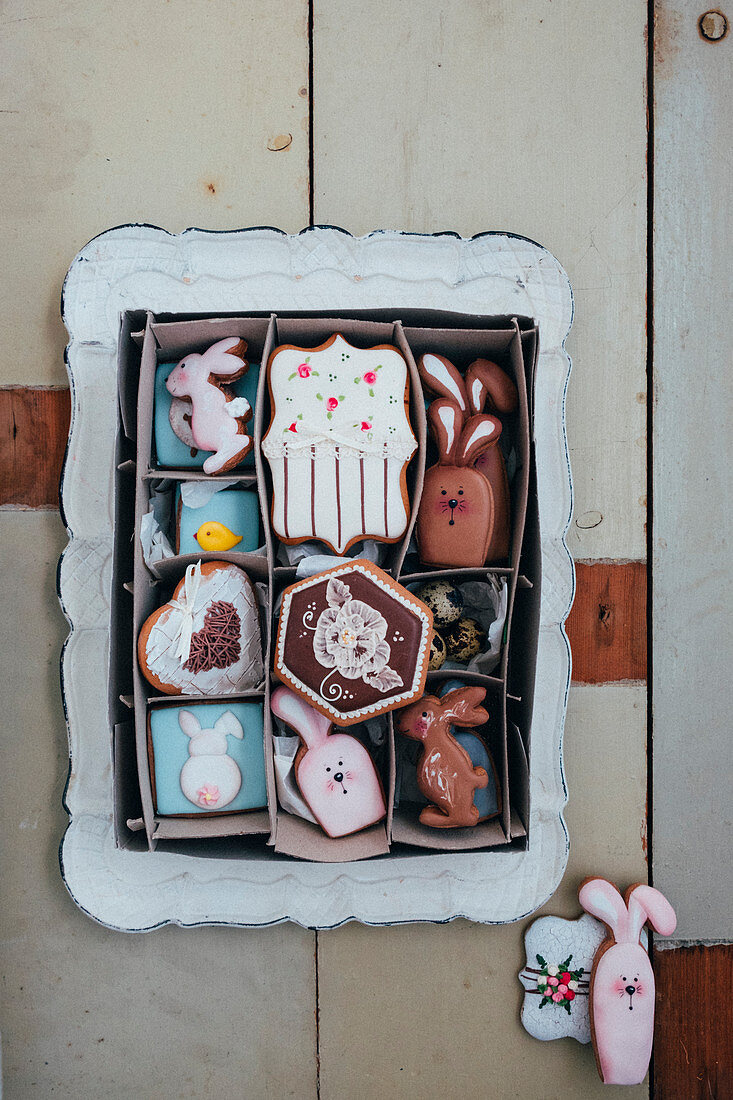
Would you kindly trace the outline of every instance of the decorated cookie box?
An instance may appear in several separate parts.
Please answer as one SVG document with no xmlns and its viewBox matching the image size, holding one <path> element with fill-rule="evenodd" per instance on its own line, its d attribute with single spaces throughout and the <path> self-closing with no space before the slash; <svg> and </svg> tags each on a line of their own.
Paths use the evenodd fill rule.
<svg viewBox="0 0 733 1100">
<path fill-rule="evenodd" d="M 211 317 L 127 312 L 121 318 L 109 711 L 114 732 L 115 833 L 118 846 L 244 859 L 279 856 L 331 862 L 481 848 L 524 848 L 527 844 L 529 726 L 534 688 L 541 571 L 531 406 L 539 333 L 529 318 L 477 316 L 408 309 L 355 312 L 254 314 Z M 373 714 L 356 710 L 345 731 L 365 745 L 374 762 L 386 805 L 385 819 L 350 835 L 331 837 L 314 820 L 292 779 L 295 733 L 272 712 L 271 699 L 281 681 L 288 684 L 287 659 L 277 651 L 279 623 L 298 607 L 290 586 L 311 576 L 310 554 L 322 571 L 350 559 L 360 564 L 344 578 L 357 587 L 374 562 L 387 576 L 377 597 L 390 599 L 389 580 L 400 583 L 406 609 L 428 582 L 442 581 L 475 611 L 479 653 L 461 654 L 454 635 L 425 678 L 425 692 L 438 696 L 445 686 L 474 685 L 484 689 L 488 720 L 480 732 L 493 760 L 496 812 L 470 828 L 431 828 L 417 819 L 426 802 L 415 781 L 417 745 L 399 731 L 401 710 Z M 516 385 L 516 406 L 501 421 L 509 490 L 509 544 L 488 565 L 453 568 L 423 564 L 414 532 L 427 471 L 445 461 L 427 427 L 428 401 L 417 365 L 424 354 L 450 359 L 462 374 L 477 359 L 495 362 Z M 202 354 L 219 342 L 250 365 L 231 385 L 234 415 L 249 404 L 254 414 L 240 427 L 254 438 L 245 459 L 224 471 L 206 472 L 192 439 L 169 429 L 178 413 L 164 382 L 183 357 Z M 198 671 L 198 682 L 156 664 L 152 678 L 141 673 L 137 648 L 160 607 L 185 608 L 192 586 L 211 585 L 214 611 L 230 610 L 193 634 L 188 668 Z M 393 348 L 407 365 L 409 405 L 387 390 Z M 402 673 L 404 635 L 394 628 L 391 664 Z M 222 666 L 236 658 L 240 686 L 234 692 Z M 374 362 L 360 357 L 357 371 L 350 364 L 356 349 L 381 349 Z M 275 348 L 286 352 L 268 380 L 267 365 Z M 314 353 L 325 346 L 331 349 L 328 372 Z M 313 382 L 303 399 L 295 382 Z M 223 662 L 216 646 L 235 646 Z M 313 588 L 313 609 L 327 587 Z M 450 516 L 461 507 L 457 496 L 450 500 Z M 307 539 L 316 528 L 325 538 Z M 344 441 L 344 424 L 355 437 Z"/>
</svg>

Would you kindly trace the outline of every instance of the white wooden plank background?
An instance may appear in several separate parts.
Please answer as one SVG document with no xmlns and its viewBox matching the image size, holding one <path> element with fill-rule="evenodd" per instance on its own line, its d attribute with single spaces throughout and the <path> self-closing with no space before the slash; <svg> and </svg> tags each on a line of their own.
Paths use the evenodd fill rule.
<svg viewBox="0 0 733 1100">
<path fill-rule="evenodd" d="M 206 929 L 127 938 L 100 930 L 72 906 L 61 885 L 54 852 L 63 827 L 64 734 L 55 663 L 64 628 L 52 586 L 64 534 L 53 516 L 0 515 L 0 548 L 19 561 L 6 597 L 6 630 L 19 620 L 34 625 L 22 647 L 5 642 L 2 674 L 21 689 L 11 723 L 24 731 L 23 742 L 0 745 L 17 784 L 0 809 L 12 872 L 6 879 L 2 937 L 9 963 L 0 1006 L 6 1082 L 10 1096 L 61 1095 L 106 1098 L 227 1095 L 315 1097 L 318 1041 L 321 1099 L 452 1095 L 457 1089 L 500 1099 L 560 1078 L 564 1098 L 601 1095 L 591 1052 L 571 1044 L 542 1045 L 529 1040 L 519 1025 L 521 928 L 441 927 L 377 930 L 352 927 L 318 937 L 319 1022 L 316 1030 L 314 936 L 290 927 L 253 933 Z M 568 348 L 575 362 L 567 408 L 579 524 L 570 529 L 570 546 L 578 558 L 644 558 L 644 388 L 645 384 L 645 2 L 636 0 L 604 5 L 587 0 L 459 0 L 450 6 L 409 0 L 396 9 L 382 0 L 316 0 L 313 6 L 314 218 L 360 233 L 381 226 L 425 230 L 514 230 L 542 242 L 560 258 L 575 285 L 577 314 Z M 7 149 L 0 228 L 5 255 L 0 383 L 61 383 L 64 334 L 57 315 L 60 281 L 71 257 L 90 236 L 111 225 L 136 218 L 177 230 L 192 223 L 211 229 L 263 223 L 294 231 L 308 222 L 308 10 L 305 2 L 175 0 L 164 5 L 13 0 L 1 15 L 4 83 L 0 120 Z M 571 697 L 566 742 L 573 852 L 567 877 L 550 909 L 573 916 L 576 883 L 589 871 L 606 871 L 623 881 L 643 877 L 646 720 L 642 687 L 577 688 Z M 268 151 L 268 140 L 286 132 L 294 137 L 286 151 Z M 598 775 L 615 777 L 598 794 Z"/>
<path fill-rule="evenodd" d="M 705 7 L 687 0 L 658 5 L 655 78 L 654 327 L 654 521 L 653 525 L 654 883 L 677 899 L 678 927 L 674 938 L 681 942 L 720 942 L 733 940 L 733 834 L 730 811 L 733 758 L 730 715 L 733 704 L 730 669 L 733 634 L 731 627 L 731 430 L 733 343 L 729 321 L 733 292 L 730 253 L 733 230 L 731 195 L 731 140 L 733 136 L 733 33 L 715 45 L 700 38 L 697 21 Z"/>
</svg>

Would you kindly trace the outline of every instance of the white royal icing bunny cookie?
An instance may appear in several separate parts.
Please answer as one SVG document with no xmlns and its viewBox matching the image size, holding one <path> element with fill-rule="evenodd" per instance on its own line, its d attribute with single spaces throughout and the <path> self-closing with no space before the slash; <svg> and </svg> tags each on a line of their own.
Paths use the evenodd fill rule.
<svg viewBox="0 0 733 1100">
<path fill-rule="evenodd" d="M 190 426 L 188 422 L 188 413 L 181 413 L 180 407 L 175 400 L 171 408 L 171 426 L 184 443 L 204 451 L 214 452 L 202 463 L 205 474 L 223 473 L 236 466 L 252 447 L 252 438 L 246 434 L 245 424 L 252 412 L 249 402 L 243 397 L 234 397 L 222 388 L 222 384 L 233 382 L 247 371 L 248 364 L 244 358 L 247 343 L 237 337 L 230 337 L 214 344 L 202 354 L 192 353 L 180 360 L 166 381 L 166 387 L 174 399 L 190 403 Z"/>
<path fill-rule="evenodd" d="M 211 811 L 222 810 L 234 800 L 242 785 L 242 775 L 237 763 L 228 755 L 227 735 L 243 740 L 244 733 L 241 723 L 231 711 L 227 711 L 216 721 L 212 729 L 202 729 L 198 718 L 193 711 L 181 710 L 178 716 L 179 725 L 189 739 L 189 756 L 180 773 L 180 785 L 183 794 L 193 805 Z"/>
<path fill-rule="evenodd" d="M 267 365 L 273 411 L 272 420 L 261 445 L 273 475 L 272 526 L 280 541 L 291 544 L 318 538 L 339 555 L 364 537 L 394 543 L 404 535 L 409 518 L 405 470 L 417 446 L 407 415 L 408 377 L 406 361 L 396 348 L 386 344 L 363 350 L 352 346 L 338 333 L 314 349 L 283 345 L 274 350 Z"/>
</svg>

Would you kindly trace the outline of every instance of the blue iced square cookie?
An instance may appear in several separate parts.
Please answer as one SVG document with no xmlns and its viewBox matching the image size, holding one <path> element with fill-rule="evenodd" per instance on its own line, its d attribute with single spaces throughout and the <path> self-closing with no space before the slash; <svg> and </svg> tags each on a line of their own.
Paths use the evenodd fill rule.
<svg viewBox="0 0 733 1100">
<path fill-rule="evenodd" d="M 201 468 L 205 460 L 212 452 L 198 450 L 194 453 L 174 432 L 170 424 L 169 413 L 173 399 L 165 384 L 177 363 L 160 363 L 156 369 L 154 393 L 154 447 L 153 462 L 163 468 Z M 247 372 L 228 387 L 235 396 L 241 396 L 247 399 L 254 413 L 259 373 L 259 364 L 251 363 Z M 254 467 L 254 448 L 251 449 L 237 468 Z M 247 433 L 251 436 L 253 419 L 247 422 Z"/>
<path fill-rule="evenodd" d="M 256 490 L 224 489 L 213 494 L 207 504 L 195 509 L 186 505 L 181 498 L 181 488 L 177 485 L 175 503 L 176 527 L 176 552 L 182 554 L 197 554 L 201 552 L 224 552 L 230 550 L 238 552 L 248 552 L 256 550 L 260 544 L 259 502 Z M 212 524 L 211 528 L 206 529 L 206 524 Z"/>
<path fill-rule="evenodd" d="M 263 705 L 256 702 L 232 702 L 223 704 L 189 704 L 185 706 L 164 706 L 151 709 L 149 716 L 149 745 L 156 814 L 166 816 L 244 811 L 265 808 L 267 804 L 264 752 Z"/>
</svg>

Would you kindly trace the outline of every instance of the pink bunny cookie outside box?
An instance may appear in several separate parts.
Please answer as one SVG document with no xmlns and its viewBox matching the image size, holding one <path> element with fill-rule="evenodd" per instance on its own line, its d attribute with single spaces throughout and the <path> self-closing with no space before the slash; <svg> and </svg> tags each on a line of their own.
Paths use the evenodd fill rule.
<svg viewBox="0 0 733 1100">
<path fill-rule="evenodd" d="M 355 737 L 344 733 L 331 733 L 331 721 L 287 687 L 279 686 L 271 697 L 271 710 L 299 735 L 304 746 L 298 753 L 295 764 L 296 778 L 301 794 L 326 834 L 333 838 L 349 835 L 381 821 L 386 815 L 386 805 L 382 786 L 371 756 Z"/>
<path fill-rule="evenodd" d="M 198 449 L 214 452 L 204 461 L 203 470 L 206 474 L 220 473 L 231 469 L 245 456 L 252 444 L 252 439 L 246 434 L 244 425 L 251 415 L 251 407 L 244 397 L 234 397 L 220 389 L 220 383 L 231 382 L 247 371 L 248 363 L 243 359 L 247 344 L 238 337 L 229 337 L 214 344 L 202 354 L 192 353 L 180 360 L 166 381 L 166 387 L 175 399 L 189 398 L 192 404 L 191 423 L 191 436 Z"/>
<path fill-rule="evenodd" d="M 592 1038 L 599 1072 L 604 1083 L 631 1085 L 643 1081 L 650 1061 L 653 1038 L 655 995 L 654 975 L 649 958 L 640 941 L 641 931 L 647 921 L 662 935 L 671 935 L 676 925 L 676 917 L 671 905 L 659 891 L 645 884 L 635 884 L 628 889 L 624 899 L 613 884 L 602 878 L 589 878 L 579 888 L 579 901 L 583 909 L 603 922 L 610 932 L 594 956 L 589 995 Z"/>
<path fill-rule="evenodd" d="M 404 535 L 410 517 L 405 475 L 406 467 L 417 446 L 406 411 L 408 376 L 406 360 L 391 344 L 360 350 L 336 333 L 323 344 L 313 349 L 282 345 L 274 350 L 267 366 L 273 416 L 261 446 L 271 468 L 273 483 L 272 525 L 280 541 L 291 544 L 317 538 L 339 555 L 363 537 L 394 543 Z"/>
</svg>

